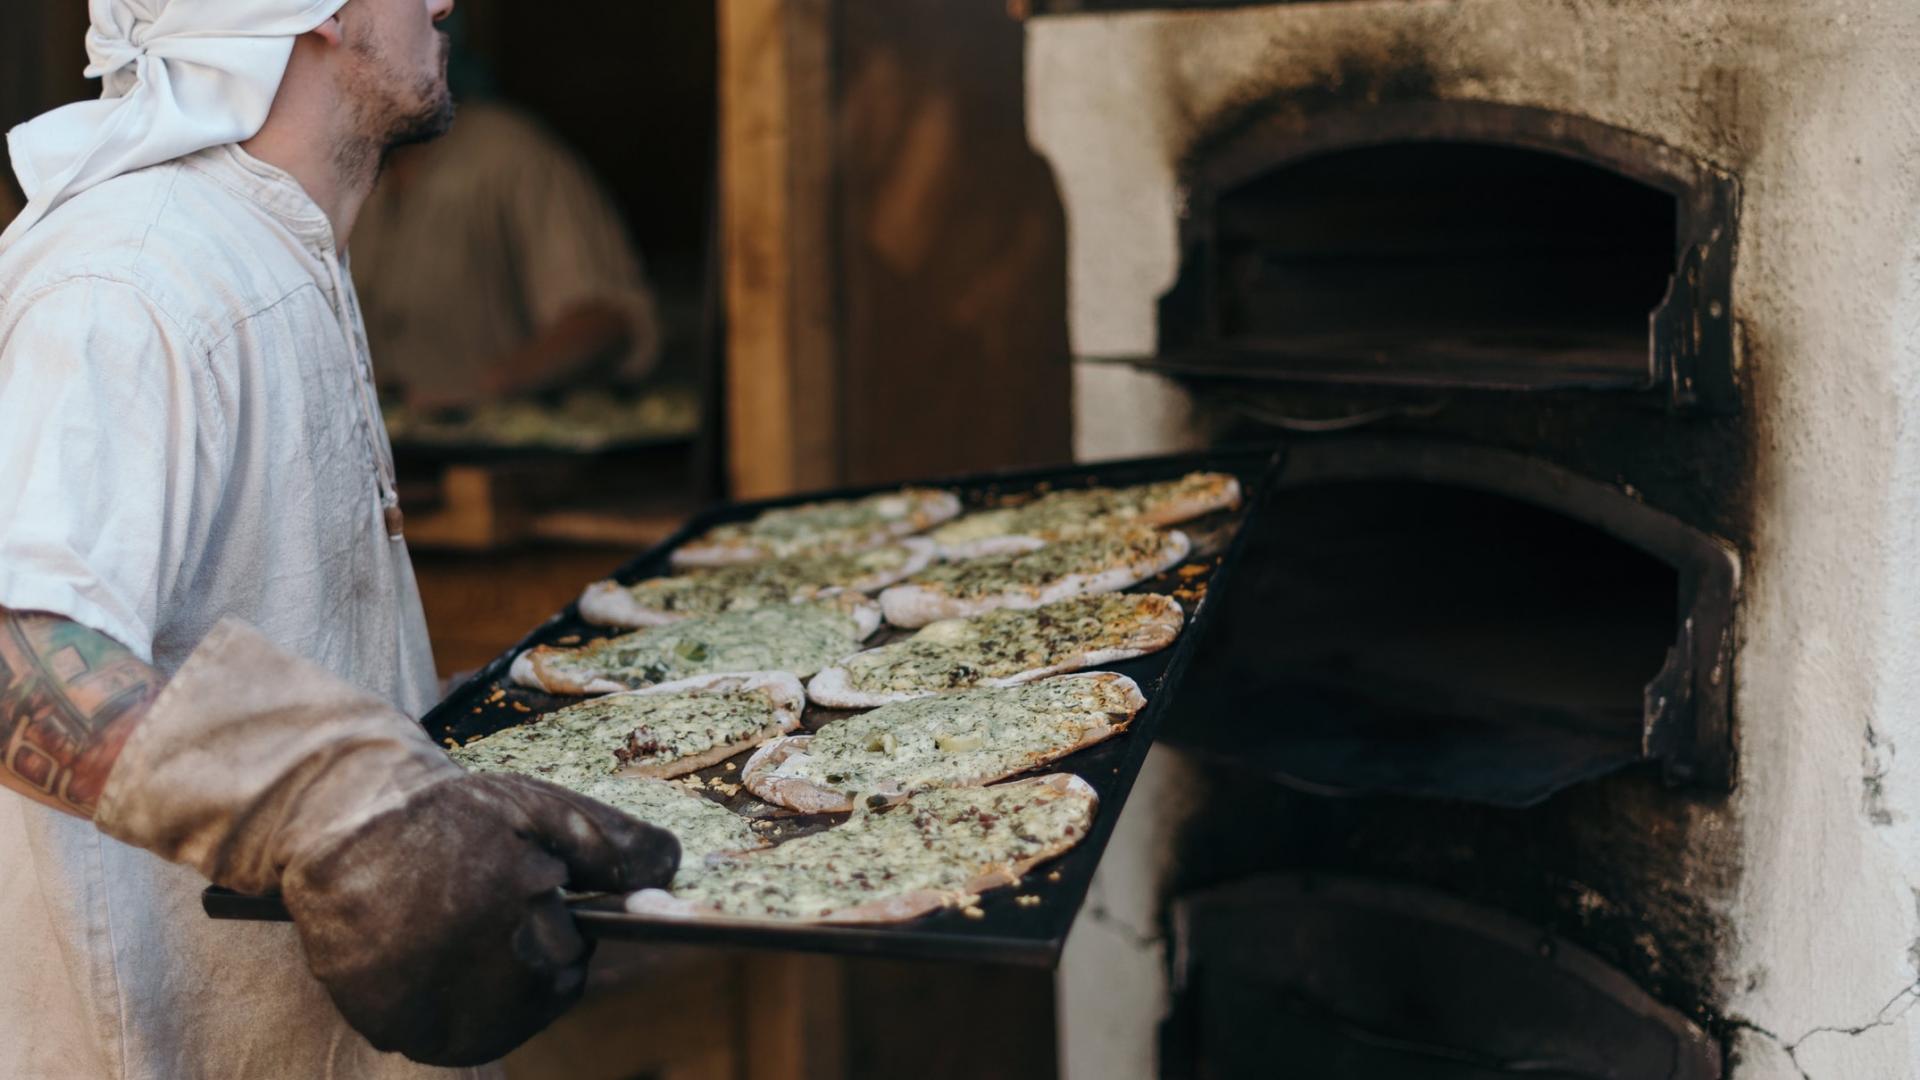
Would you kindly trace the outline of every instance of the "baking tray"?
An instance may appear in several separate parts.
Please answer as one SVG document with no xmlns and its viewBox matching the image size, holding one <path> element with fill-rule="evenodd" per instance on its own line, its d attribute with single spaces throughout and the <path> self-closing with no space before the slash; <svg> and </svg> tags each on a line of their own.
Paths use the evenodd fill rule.
<svg viewBox="0 0 1920 1080">
<path fill-rule="evenodd" d="M 1195 539 L 1195 555 L 1181 566 L 1130 591 L 1174 594 L 1188 611 L 1188 625 L 1175 645 L 1162 652 L 1105 667 L 1136 679 L 1149 701 L 1127 733 L 1063 759 L 1042 771 L 1078 774 L 1096 790 L 1101 805 L 1085 839 L 1067 854 L 1038 868 L 1018 885 L 984 893 L 974 910 L 946 909 L 904 924 L 871 926 L 682 921 L 628 914 L 616 898 L 585 899 L 574 904 L 576 920 L 588 936 L 639 941 L 1052 967 L 1056 962 L 1152 741 L 1179 698 L 1179 687 L 1214 607 L 1207 596 L 1223 587 L 1282 461 L 1282 452 L 1271 445 L 1182 456 L 995 474 L 927 482 L 960 494 L 968 510 L 1006 504 L 1047 490 L 1168 480 L 1198 469 L 1230 472 L 1242 481 L 1245 497 L 1239 511 L 1216 514 L 1184 527 Z M 460 744 L 578 701 L 515 687 L 507 676 L 512 657 L 538 644 L 575 644 L 618 632 L 584 623 L 571 605 L 466 682 L 422 720 L 434 739 Z M 749 519 L 768 509 L 822 499 L 854 497 L 899 488 L 894 484 L 715 507 L 700 514 L 667 541 L 615 572 L 614 578 L 626 584 L 667 573 L 670 551 L 718 524 Z M 706 794 L 750 818 L 764 820 L 767 836 L 783 840 L 831 826 L 846 815 L 793 815 L 767 807 L 743 792 L 710 785 Z M 286 920 L 280 900 L 209 889 L 203 899 L 207 914 L 219 919 Z M 730 787 L 744 755 L 694 775 Z M 809 708 L 805 724 L 811 730 L 846 713 Z M 870 645 L 905 634 L 885 629 Z"/>
</svg>

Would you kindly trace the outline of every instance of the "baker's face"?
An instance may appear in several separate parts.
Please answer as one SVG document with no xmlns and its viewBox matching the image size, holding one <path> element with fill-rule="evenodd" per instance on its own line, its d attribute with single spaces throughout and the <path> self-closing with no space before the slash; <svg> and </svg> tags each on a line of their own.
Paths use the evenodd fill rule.
<svg viewBox="0 0 1920 1080">
<path fill-rule="evenodd" d="M 444 134 L 452 122 L 454 107 L 446 79 L 450 40 L 436 25 L 453 12 L 454 0 L 351 0 L 338 12 L 346 52 L 343 88 L 363 136 L 386 147 L 424 141 Z"/>
</svg>

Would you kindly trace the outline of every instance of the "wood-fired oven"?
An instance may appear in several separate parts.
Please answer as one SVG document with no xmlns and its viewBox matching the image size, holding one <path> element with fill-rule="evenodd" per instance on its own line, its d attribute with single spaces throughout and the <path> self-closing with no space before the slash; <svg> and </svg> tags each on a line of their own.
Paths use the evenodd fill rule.
<svg viewBox="0 0 1920 1080">
<path fill-rule="evenodd" d="M 1920 42 L 1920 12 L 1859 0 L 1790 5 L 1711 0 L 1373 0 L 1261 5 L 1046 5 L 1029 20 L 1029 126 L 1068 207 L 1077 447 L 1091 458 L 1282 437 L 1289 463 L 1191 675 L 1192 703 L 1171 724 L 1127 812 L 1060 981 L 1066 1073 L 1079 1076 L 1680 1077 L 1908 1077 L 1920 1061 L 1905 1015 L 1920 983 L 1920 854 L 1904 843 L 1920 804 L 1894 748 L 1920 733 L 1920 659 L 1902 635 L 1920 613 L 1920 527 L 1920 424 L 1920 257 L 1920 88 L 1899 57 Z"/>
</svg>

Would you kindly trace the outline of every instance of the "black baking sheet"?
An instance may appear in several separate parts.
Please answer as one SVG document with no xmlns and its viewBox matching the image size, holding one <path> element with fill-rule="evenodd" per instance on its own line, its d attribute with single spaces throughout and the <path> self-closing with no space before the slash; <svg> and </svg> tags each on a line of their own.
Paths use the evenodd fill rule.
<svg viewBox="0 0 1920 1080">
<path fill-rule="evenodd" d="M 1149 701 L 1126 734 L 1070 756 L 1042 771 L 1079 774 L 1099 793 L 1100 807 L 1087 838 L 1062 857 L 1038 868 L 1017 886 L 986 892 L 972 912 L 947 909 L 901 925 L 850 926 L 674 920 L 628 914 L 615 898 L 580 901 L 574 911 L 584 933 L 603 938 L 925 959 L 1051 966 L 1057 959 L 1135 778 L 1165 716 L 1171 712 L 1204 623 L 1213 612 L 1208 593 L 1222 587 L 1281 460 L 1276 448 L 1260 447 L 1203 454 L 987 475 L 928 482 L 959 494 L 969 510 L 1007 504 L 1044 491 L 1081 486 L 1129 484 L 1171 479 L 1202 468 L 1238 476 L 1245 492 L 1242 508 L 1183 526 L 1195 539 L 1195 553 L 1186 563 L 1132 591 L 1174 594 L 1188 612 L 1188 625 L 1175 645 L 1162 652 L 1105 667 L 1135 679 Z M 620 632 L 585 624 L 571 605 L 453 692 L 422 721 L 436 740 L 464 743 L 578 701 L 515 687 L 507 676 L 512 657 L 537 644 L 575 644 Z M 749 519 L 770 508 L 829 498 L 853 497 L 898 488 L 890 485 L 715 507 L 700 514 L 674 536 L 612 575 L 624 584 L 667 573 L 672 549 L 722 523 Z M 751 818 L 767 821 L 761 828 L 776 840 L 830 827 L 845 815 L 791 815 L 730 787 L 746 754 L 695 775 L 709 782 L 708 796 Z M 207 891 L 204 908 L 215 919 L 286 919 L 277 898 L 250 898 L 216 889 Z M 805 723 L 810 730 L 845 714 L 809 708 Z M 904 633 L 885 629 L 869 645 Z"/>
</svg>

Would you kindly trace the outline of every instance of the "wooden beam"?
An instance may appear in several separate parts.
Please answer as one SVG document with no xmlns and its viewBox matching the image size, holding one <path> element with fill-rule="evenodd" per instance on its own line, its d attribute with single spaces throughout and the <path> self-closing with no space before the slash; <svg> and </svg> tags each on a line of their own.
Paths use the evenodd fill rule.
<svg viewBox="0 0 1920 1080">
<path fill-rule="evenodd" d="M 788 953 L 767 953 L 752 955 L 745 964 L 747 1017 L 744 1080 L 843 1080 L 848 1075 L 846 1049 L 845 962 L 837 958 Z"/>
<path fill-rule="evenodd" d="M 845 472 L 839 428 L 841 382 L 836 343 L 830 58 L 832 37 L 832 0 L 719 0 L 721 149 L 721 211 L 728 327 L 726 395 L 730 477 L 736 496 L 750 498 L 834 485 Z"/>
</svg>

